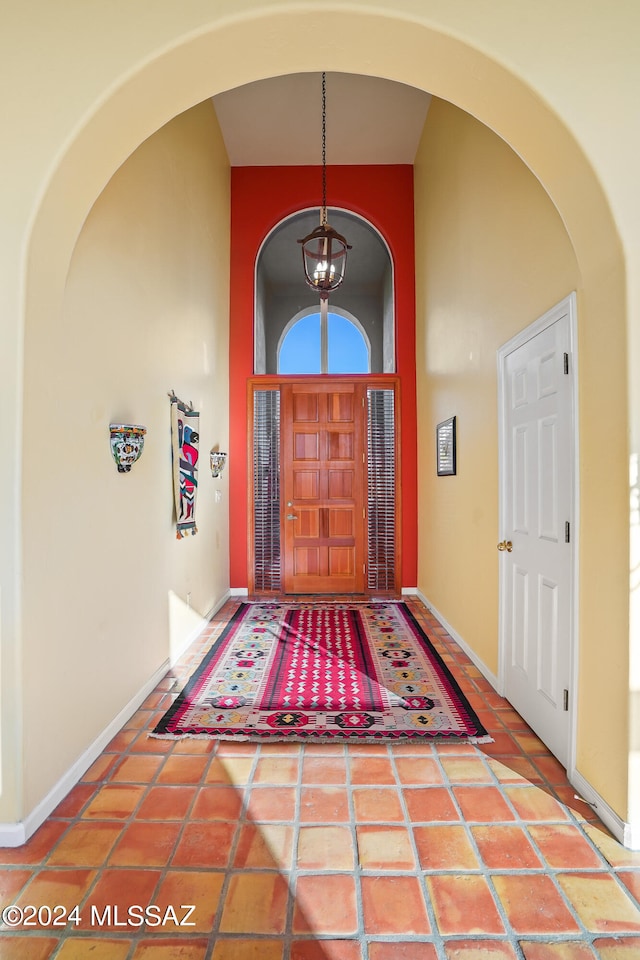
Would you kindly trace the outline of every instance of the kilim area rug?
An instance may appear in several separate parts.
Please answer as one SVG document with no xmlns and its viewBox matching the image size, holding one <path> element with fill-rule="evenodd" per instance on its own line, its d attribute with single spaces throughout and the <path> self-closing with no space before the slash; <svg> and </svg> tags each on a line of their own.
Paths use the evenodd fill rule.
<svg viewBox="0 0 640 960">
<path fill-rule="evenodd" d="M 197 737 L 248 740 L 370 740 L 410 738 L 490 740 L 453 676 L 404 603 L 388 601 L 367 603 L 259 602 L 242 604 L 151 735 L 166 738 Z"/>
</svg>

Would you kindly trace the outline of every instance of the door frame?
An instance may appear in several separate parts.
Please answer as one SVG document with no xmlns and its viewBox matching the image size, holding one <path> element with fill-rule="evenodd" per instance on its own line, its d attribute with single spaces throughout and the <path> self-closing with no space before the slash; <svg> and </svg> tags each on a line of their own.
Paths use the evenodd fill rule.
<svg viewBox="0 0 640 960">
<path fill-rule="evenodd" d="M 395 439 L 395 544 L 394 567 L 394 595 L 400 598 L 402 587 L 402 487 L 401 464 L 402 437 L 401 380 L 398 374 L 369 374 L 345 375 L 338 374 L 310 375 L 257 375 L 247 379 L 247 477 L 248 487 L 247 508 L 247 570 L 248 594 L 255 594 L 255 512 L 253 476 L 254 410 L 253 394 L 256 390 L 280 388 L 283 383 L 314 381 L 342 383 L 362 382 L 366 399 L 367 389 L 394 389 Z M 368 559 L 368 527 L 367 486 L 365 482 L 365 595 L 377 595 L 367 589 Z M 367 468 L 367 420 L 365 419 L 364 445 L 365 449 L 365 477 Z M 284 503 L 280 502 L 282 532 Z M 282 436 L 280 436 L 280 455 L 282 456 Z M 269 595 L 269 591 L 260 591 L 260 595 Z M 281 535 L 281 551 L 284 544 Z"/>
<path fill-rule="evenodd" d="M 569 347 L 569 369 L 572 376 L 570 421 L 571 443 L 570 511 L 571 535 L 569 560 L 570 564 L 569 659 L 569 738 L 567 758 L 567 771 L 570 778 L 575 773 L 576 765 L 577 701 L 579 654 L 578 606 L 579 588 L 579 453 L 577 315 L 576 294 L 574 291 L 500 347 L 497 352 L 498 420 L 498 451 L 499 519 L 498 542 L 508 537 L 510 528 L 507 513 L 507 474 L 506 399 L 505 364 L 508 356 L 543 331 L 564 317 L 568 317 Z M 499 564 L 499 653 L 498 692 L 503 696 L 506 687 L 507 653 L 507 625 L 506 620 L 507 584 L 507 569 L 505 564 Z"/>
</svg>

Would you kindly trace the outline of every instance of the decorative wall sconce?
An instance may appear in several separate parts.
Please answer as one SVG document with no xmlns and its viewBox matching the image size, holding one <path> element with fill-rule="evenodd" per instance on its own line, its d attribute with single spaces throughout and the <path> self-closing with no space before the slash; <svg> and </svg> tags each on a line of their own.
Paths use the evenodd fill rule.
<svg viewBox="0 0 640 960">
<path fill-rule="evenodd" d="M 146 433 L 146 427 L 135 424 L 113 423 L 109 424 L 111 452 L 119 472 L 129 472 L 133 464 L 138 460 L 142 453 L 144 445 L 144 437 Z"/>
<path fill-rule="evenodd" d="M 227 452 L 220 452 L 213 449 L 210 452 L 210 462 L 212 477 L 216 478 L 220 476 L 225 466 L 227 459 Z"/>
</svg>

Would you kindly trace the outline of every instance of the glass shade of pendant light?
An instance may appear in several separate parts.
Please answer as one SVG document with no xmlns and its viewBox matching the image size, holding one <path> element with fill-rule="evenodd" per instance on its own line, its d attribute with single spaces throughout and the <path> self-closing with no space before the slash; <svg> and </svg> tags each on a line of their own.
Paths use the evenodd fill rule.
<svg viewBox="0 0 640 960">
<path fill-rule="evenodd" d="M 323 71 L 322 76 L 322 204 L 320 212 L 320 225 L 304 238 L 298 241 L 302 246 L 302 253 L 305 278 L 308 285 L 319 293 L 321 301 L 327 300 L 330 292 L 340 286 L 344 278 L 347 255 L 347 250 L 351 248 L 344 238 L 327 223 L 326 178 L 326 75 Z"/>
</svg>

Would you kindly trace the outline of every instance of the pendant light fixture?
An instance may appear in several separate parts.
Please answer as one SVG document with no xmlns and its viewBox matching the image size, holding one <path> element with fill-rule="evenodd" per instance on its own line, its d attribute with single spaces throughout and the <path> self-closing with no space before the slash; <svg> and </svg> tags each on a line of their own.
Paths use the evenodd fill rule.
<svg viewBox="0 0 640 960">
<path fill-rule="evenodd" d="M 307 236 L 298 242 L 302 244 L 302 251 L 305 279 L 308 285 L 319 293 L 321 301 L 328 301 L 329 293 L 337 288 L 343 282 L 346 266 L 347 250 L 351 248 L 343 237 L 330 227 L 327 220 L 326 181 L 326 75 L 323 71 L 322 76 L 322 204 L 320 212 L 320 225 Z"/>
</svg>

